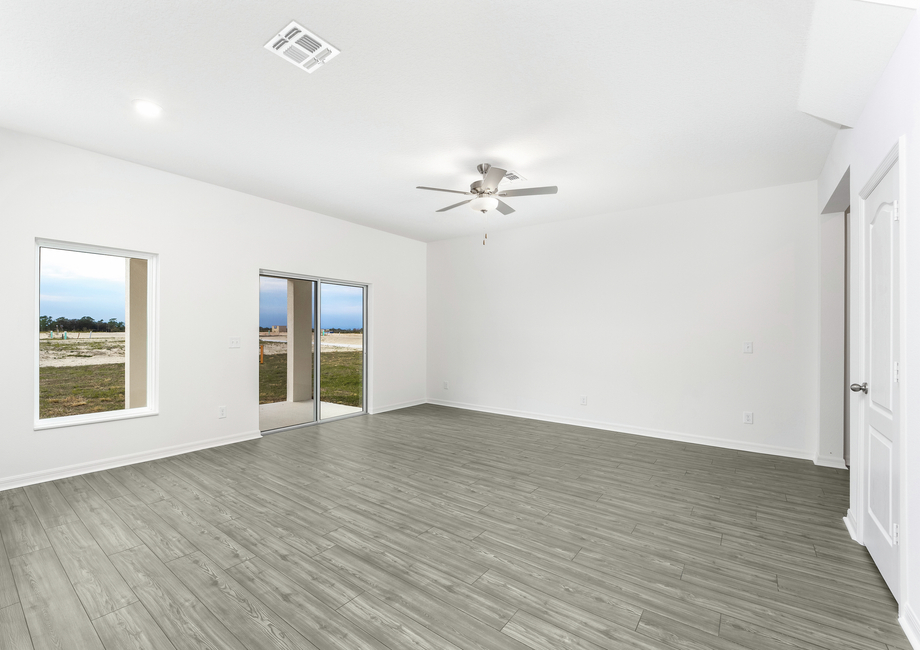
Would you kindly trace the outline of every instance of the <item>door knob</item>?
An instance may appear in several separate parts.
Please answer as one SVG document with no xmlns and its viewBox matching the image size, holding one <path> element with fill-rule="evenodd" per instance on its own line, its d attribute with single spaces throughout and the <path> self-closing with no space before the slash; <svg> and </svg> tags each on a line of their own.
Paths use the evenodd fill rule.
<svg viewBox="0 0 920 650">
<path fill-rule="evenodd" d="M 868 386 L 866 382 L 861 383 L 863 384 L 857 384 L 855 383 L 850 385 L 850 390 L 854 392 L 861 392 L 868 393 Z"/>
</svg>

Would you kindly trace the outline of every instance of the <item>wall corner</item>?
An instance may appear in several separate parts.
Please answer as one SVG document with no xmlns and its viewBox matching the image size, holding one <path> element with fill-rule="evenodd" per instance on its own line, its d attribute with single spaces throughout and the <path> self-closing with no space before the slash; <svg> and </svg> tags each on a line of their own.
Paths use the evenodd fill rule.
<svg viewBox="0 0 920 650">
<path fill-rule="evenodd" d="M 914 650 L 920 650 L 920 617 L 917 616 L 909 601 L 901 607 L 901 613 L 898 620 Z"/>
</svg>

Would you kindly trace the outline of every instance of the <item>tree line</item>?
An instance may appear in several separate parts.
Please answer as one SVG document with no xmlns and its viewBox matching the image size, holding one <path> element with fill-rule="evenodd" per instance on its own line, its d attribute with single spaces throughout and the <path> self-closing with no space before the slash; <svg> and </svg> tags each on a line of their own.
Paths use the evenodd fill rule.
<svg viewBox="0 0 920 650">
<path fill-rule="evenodd" d="M 112 318 L 107 321 L 100 319 L 98 321 L 88 316 L 77 319 L 71 319 L 60 317 L 55 319 L 49 316 L 40 316 L 40 331 L 62 331 L 85 332 L 125 332 L 125 323 L 114 318 Z"/>
</svg>

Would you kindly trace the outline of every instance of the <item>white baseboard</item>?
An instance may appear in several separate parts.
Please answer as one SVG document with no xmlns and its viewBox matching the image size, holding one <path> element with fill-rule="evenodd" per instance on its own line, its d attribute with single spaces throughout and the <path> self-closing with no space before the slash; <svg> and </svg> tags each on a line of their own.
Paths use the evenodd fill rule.
<svg viewBox="0 0 920 650">
<path fill-rule="evenodd" d="M 426 401 L 431 404 L 530 419 L 618 432 L 649 437 L 737 450 L 781 456 L 799 459 L 814 460 L 814 452 L 804 450 L 715 438 L 680 432 L 653 429 L 623 424 L 553 416 L 542 414 L 483 406 L 443 400 L 430 399 Z"/>
<path fill-rule="evenodd" d="M 914 650 L 920 650 L 920 618 L 914 612 L 909 603 L 903 607 L 898 620 Z"/>
<path fill-rule="evenodd" d="M 378 414 L 390 411 L 417 406 L 428 403 L 430 401 L 426 399 L 420 399 L 401 403 L 388 405 L 380 407 L 376 406 L 369 412 L 372 414 Z"/>
<path fill-rule="evenodd" d="M 844 523 L 852 539 L 858 543 L 862 544 L 857 537 L 856 530 L 856 523 L 853 517 L 853 511 L 850 509 L 848 509 L 847 514 L 843 519 Z"/>
<path fill-rule="evenodd" d="M 163 448 L 78 464 L 9 477 L 4 479 L 0 479 L 0 491 L 44 482 L 138 463 L 182 454 L 203 449 L 261 438 L 260 431 L 254 431 Z"/>
<path fill-rule="evenodd" d="M 816 455 L 813 460 L 815 465 L 840 469 L 849 470 L 843 458 L 830 456 Z"/>
</svg>

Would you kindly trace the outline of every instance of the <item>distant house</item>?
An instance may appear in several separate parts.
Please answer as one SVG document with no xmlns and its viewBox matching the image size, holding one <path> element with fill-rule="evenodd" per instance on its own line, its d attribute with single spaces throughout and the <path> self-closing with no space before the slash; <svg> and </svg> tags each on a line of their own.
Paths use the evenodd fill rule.
<svg viewBox="0 0 920 650">
<path fill-rule="evenodd" d="M 288 329 L 286 325 L 274 325 L 276 326 L 272 326 L 271 331 L 272 334 L 276 334 L 287 333 L 287 329 Z"/>
</svg>

